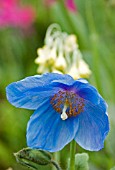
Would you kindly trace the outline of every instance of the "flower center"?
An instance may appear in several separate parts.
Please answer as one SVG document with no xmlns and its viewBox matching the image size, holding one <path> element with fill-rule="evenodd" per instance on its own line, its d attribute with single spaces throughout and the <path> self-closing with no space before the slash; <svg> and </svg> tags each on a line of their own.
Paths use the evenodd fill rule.
<svg viewBox="0 0 115 170">
<path fill-rule="evenodd" d="M 52 97 L 50 102 L 55 111 L 61 114 L 62 121 L 63 120 L 64 120 L 68 118 L 69 117 L 76 116 L 82 112 L 83 112 L 84 107 L 85 103 L 84 105 L 84 99 L 77 95 L 75 92 L 71 91 L 62 91 L 60 90 L 59 92 Z"/>
</svg>

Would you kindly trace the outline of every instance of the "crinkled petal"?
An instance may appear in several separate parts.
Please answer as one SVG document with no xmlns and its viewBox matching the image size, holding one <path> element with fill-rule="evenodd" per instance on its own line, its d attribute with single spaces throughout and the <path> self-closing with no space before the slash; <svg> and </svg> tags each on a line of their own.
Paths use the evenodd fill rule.
<svg viewBox="0 0 115 170">
<path fill-rule="evenodd" d="M 107 114 L 107 110 L 108 106 L 104 99 L 100 96 L 102 95 L 100 95 L 99 107 L 102 109 L 105 114 Z"/>
<path fill-rule="evenodd" d="M 49 105 L 49 101 L 47 101 L 43 103 L 42 104 L 34 113 L 31 117 L 28 123 L 27 130 L 27 145 L 32 148 L 34 148 L 46 150 L 52 152 L 58 151 L 60 150 L 73 139 L 76 133 L 78 127 L 78 123 L 74 124 L 74 118 L 71 118 L 64 121 L 60 118 L 60 114 L 54 111 L 54 110 L 50 104 Z"/>
<path fill-rule="evenodd" d="M 79 118 L 79 127 L 77 132 L 75 136 L 75 139 L 78 144 L 82 147 L 87 150 L 93 151 L 97 151 L 103 148 L 105 138 L 109 131 L 109 123 L 107 114 L 105 114 L 105 108 L 101 108 L 104 106 L 100 106 L 101 102 L 99 105 L 94 105 L 89 102 L 90 101 L 85 101 L 85 103 L 84 112 L 81 113 L 76 117 L 75 121 L 78 122 L 77 118 L 78 120 Z M 102 103 L 102 100 L 101 101 Z"/>
<path fill-rule="evenodd" d="M 47 73 L 47 74 L 32 76 L 26 78 L 20 81 L 16 82 L 13 83 L 7 86 L 6 91 L 7 94 L 7 98 L 11 104 L 17 107 L 31 109 L 33 110 L 38 108 L 38 106 L 45 98 L 49 97 L 54 94 L 58 91 L 59 91 L 60 86 L 53 88 L 53 83 L 55 84 L 57 80 L 59 83 L 70 84 L 68 83 L 72 84 L 74 81 L 69 75 L 65 75 L 54 73 Z"/>
<path fill-rule="evenodd" d="M 80 78 L 76 80 L 83 83 L 88 83 L 88 81 L 86 79 Z"/>
<path fill-rule="evenodd" d="M 66 74 L 50 73 L 47 73 L 49 77 L 52 77 L 52 81 L 55 82 L 62 83 L 68 85 L 72 85 L 75 81 L 70 75 Z M 54 77 L 56 78 L 53 78 Z"/>
<path fill-rule="evenodd" d="M 96 105 L 100 105 L 101 109 L 103 109 L 103 110 L 106 114 L 107 107 L 108 107 L 106 102 L 105 101 L 98 92 L 96 88 L 89 84 L 87 80 L 83 79 L 78 79 L 74 84 L 73 86 L 76 87 L 76 91 L 78 95 L 86 100 L 87 100 Z M 80 82 L 82 83 L 79 83 Z"/>
<path fill-rule="evenodd" d="M 76 81 L 73 85 L 73 87 L 75 91 L 78 95 L 86 100 L 87 100 L 94 104 L 99 104 L 100 98 L 99 94 L 95 87 L 94 87 L 88 83 L 81 81 Z"/>
</svg>

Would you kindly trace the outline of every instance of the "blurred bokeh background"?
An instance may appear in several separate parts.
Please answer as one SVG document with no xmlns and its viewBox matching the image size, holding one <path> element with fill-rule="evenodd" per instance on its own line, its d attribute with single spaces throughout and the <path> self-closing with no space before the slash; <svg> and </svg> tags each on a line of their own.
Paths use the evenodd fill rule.
<svg viewBox="0 0 115 170">
<path fill-rule="evenodd" d="M 84 60 L 89 64 L 92 74 L 89 80 L 93 85 L 97 87 L 101 94 L 107 102 L 109 107 L 108 108 L 111 130 L 106 140 L 104 149 L 98 152 L 88 152 L 77 146 L 77 152 L 87 152 L 89 155 L 89 162 L 90 170 L 108 170 L 115 165 L 115 0 L 75 0 L 74 3 L 69 6 L 63 2 L 67 1 L 59 0 L 55 1 L 51 0 L 0 0 L 0 170 L 6 170 L 10 167 L 14 170 L 22 170 L 27 169 L 16 163 L 13 153 L 25 147 L 26 147 L 26 126 L 32 112 L 22 109 L 18 109 L 9 104 L 6 99 L 5 88 L 9 83 L 16 81 L 28 76 L 36 74 L 37 65 L 33 62 L 37 56 L 36 51 L 38 47 L 42 47 L 44 43 L 45 32 L 46 32 L 48 26 L 53 23 L 59 23 L 62 29 L 68 33 L 76 34 L 81 52 L 82 52 Z M 67 159 L 69 155 L 69 145 L 62 150 L 61 155 L 60 163 L 65 170 L 67 163 Z M 50 170 L 50 166 L 45 169 Z M 42 166 L 40 169 L 44 169 Z"/>
</svg>

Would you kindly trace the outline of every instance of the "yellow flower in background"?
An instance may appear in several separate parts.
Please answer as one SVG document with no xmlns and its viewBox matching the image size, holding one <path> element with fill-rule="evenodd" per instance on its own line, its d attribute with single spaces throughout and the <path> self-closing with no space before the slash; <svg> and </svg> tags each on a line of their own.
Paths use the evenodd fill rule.
<svg viewBox="0 0 115 170">
<path fill-rule="evenodd" d="M 65 40 L 65 44 L 64 45 L 65 51 L 70 52 L 71 52 L 77 48 L 78 48 L 78 44 L 76 42 L 77 40 L 75 35 L 73 33 L 72 35 L 68 35 Z"/>
<path fill-rule="evenodd" d="M 71 65 L 71 68 L 67 74 L 71 75 L 74 79 L 83 78 L 88 78 L 90 76 L 91 72 L 91 70 L 90 70 L 88 65 L 83 59 L 79 59 L 78 66 L 76 66 L 76 63 L 73 63 L 72 67 Z"/>
<path fill-rule="evenodd" d="M 37 52 L 38 56 L 35 60 L 35 63 L 39 65 L 38 66 L 37 73 L 42 74 L 42 73 L 51 72 L 66 74 L 67 74 L 71 75 L 74 79 L 83 78 L 87 78 L 90 76 L 91 72 L 87 63 L 83 60 L 82 55 L 78 47 L 79 47 L 76 36 L 73 34 L 69 35 L 65 32 L 62 32 L 60 27 L 56 24 L 52 24 L 48 29 L 46 33 L 46 35 L 44 45 L 42 48 L 38 48 Z"/>
<path fill-rule="evenodd" d="M 67 64 L 65 59 L 63 55 L 63 53 L 60 53 L 57 57 L 56 62 L 55 60 L 54 67 L 58 70 L 62 70 L 62 72 L 67 68 Z"/>
</svg>

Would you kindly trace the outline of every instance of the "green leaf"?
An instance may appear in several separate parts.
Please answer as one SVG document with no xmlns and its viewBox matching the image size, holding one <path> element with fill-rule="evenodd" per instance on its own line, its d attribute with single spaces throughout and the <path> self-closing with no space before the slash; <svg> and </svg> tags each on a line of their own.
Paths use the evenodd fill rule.
<svg viewBox="0 0 115 170">
<path fill-rule="evenodd" d="M 115 170 L 115 165 L 114 167 L 109 170 Z"/>
<path fill-rule="evenodd" d="M 82 153 L 80 154 L 76 154 L 75 157 L 75 162 L 76 170 L 89 170 L 88 161 L 89 157 L 87 153 Z"/>
</svg>

